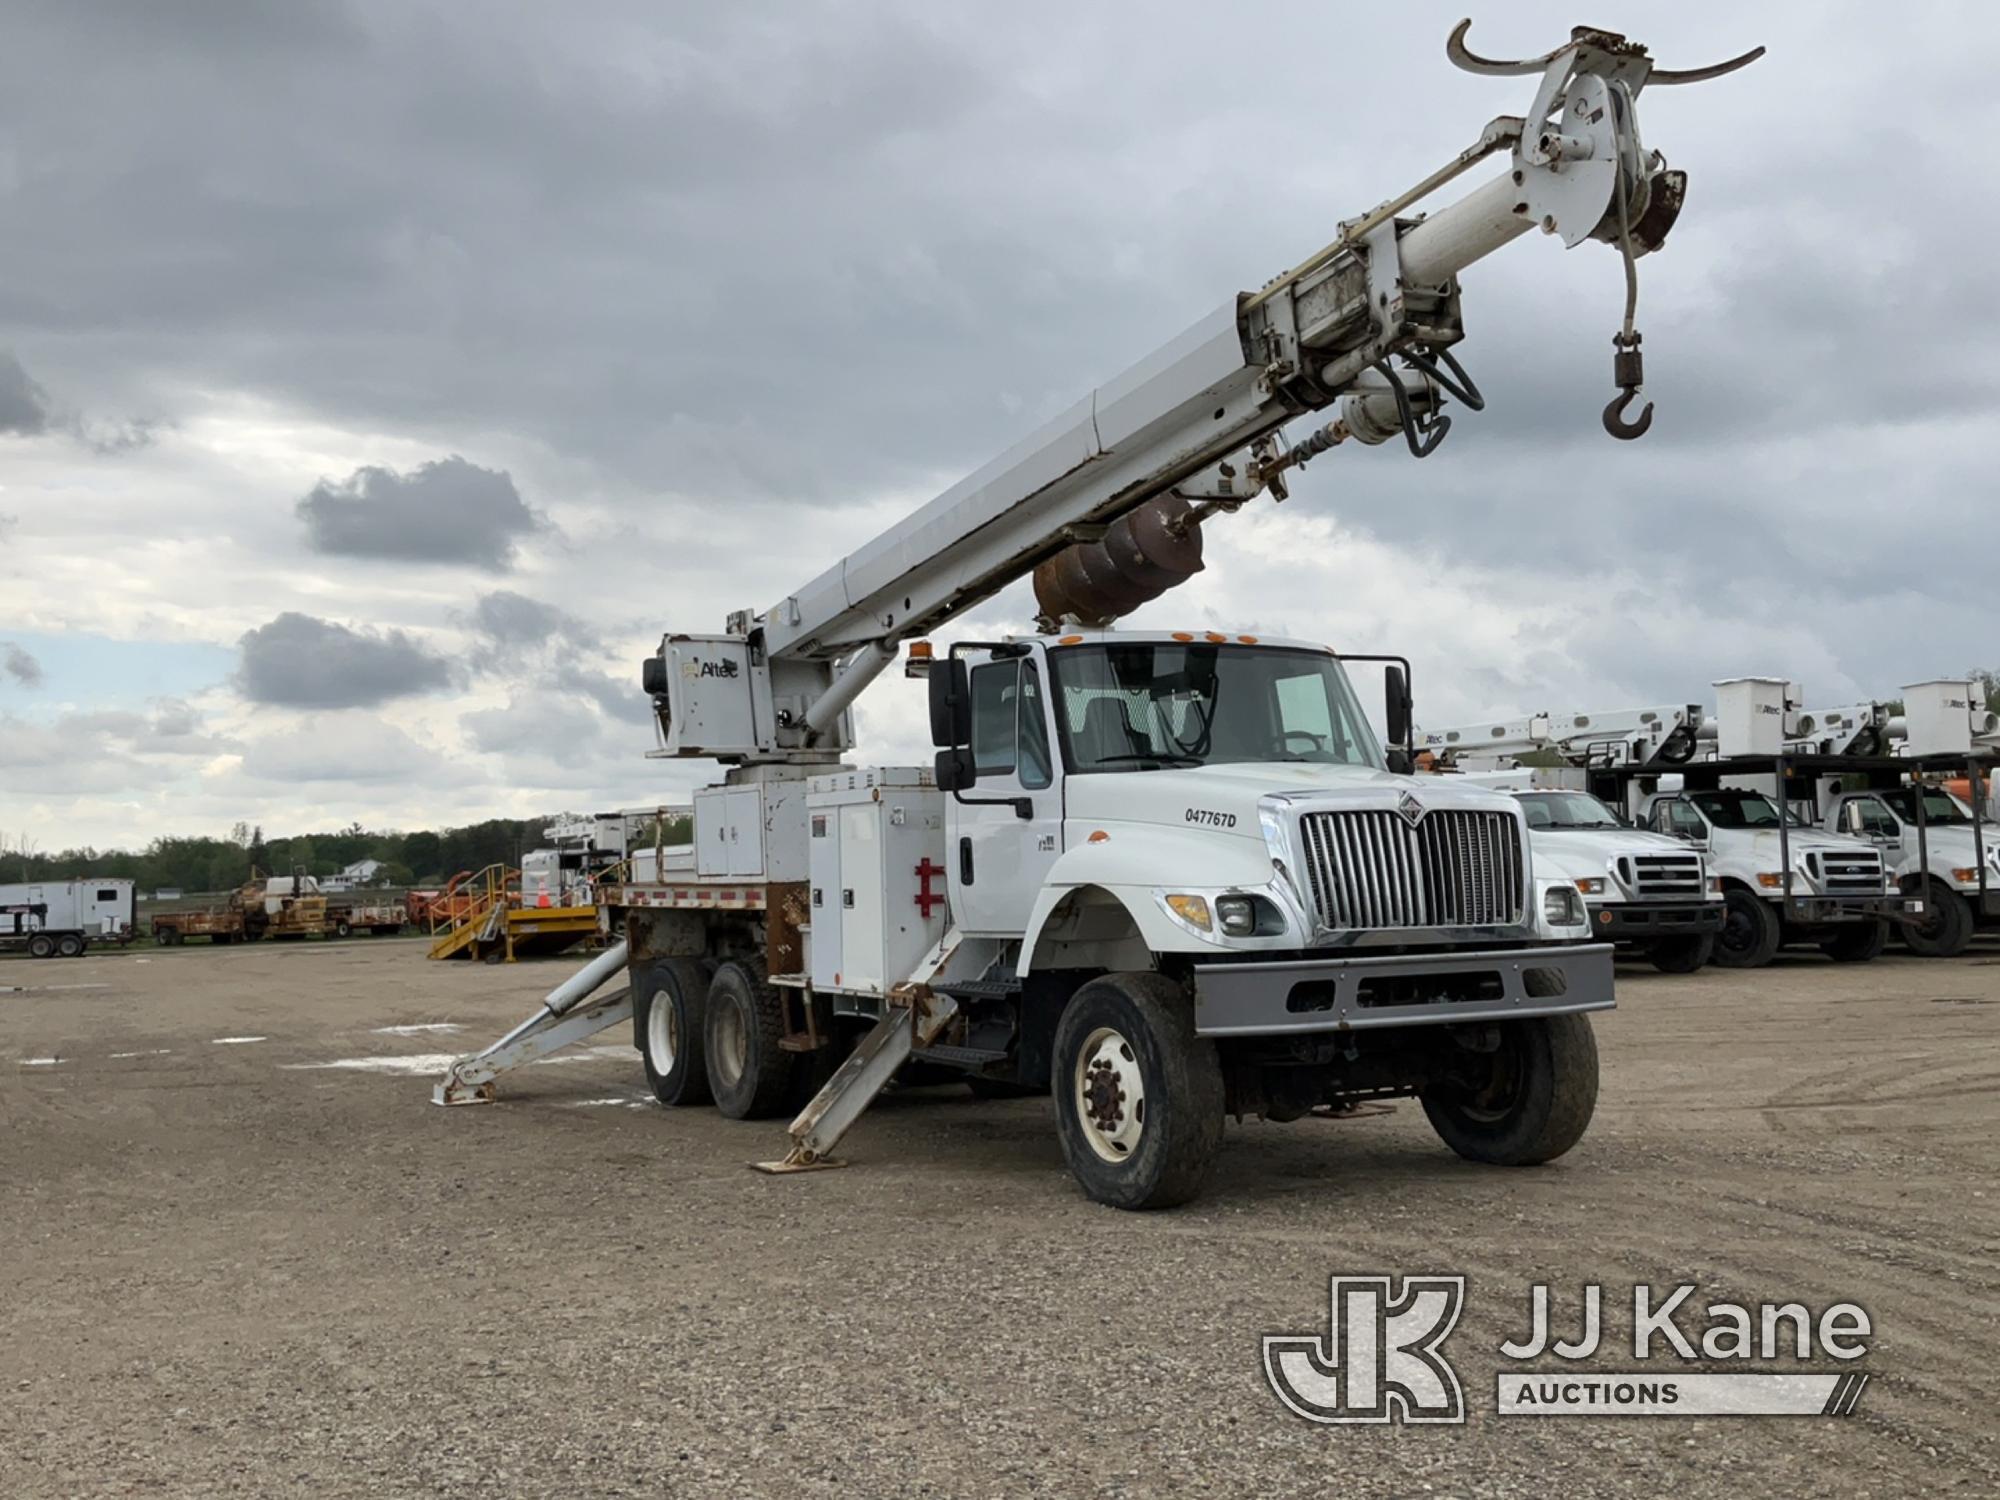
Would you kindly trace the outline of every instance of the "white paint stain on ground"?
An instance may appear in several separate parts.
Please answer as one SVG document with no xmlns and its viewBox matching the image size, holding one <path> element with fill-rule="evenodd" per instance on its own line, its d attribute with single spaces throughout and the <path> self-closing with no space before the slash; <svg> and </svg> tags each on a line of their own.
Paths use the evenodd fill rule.
<svg viewBox="0 0 2000 1500">
<path fill-rule="evenodd" d="M 287 1070 L 339 1070 L 371 1072 L 395 1075 L 406 1075 L 442 1073 L 457 1059 L 454 1054 L 436 1053 L 401 1056 L 385 1056 L 350 1058 L 318 1063 L 281 1065 Z"/>
<path fill-rule="evenodd" d="M 371 1056 L 340 1059 L 317 1063 L 280 1065 L 286 1070 L 335 1070 L 369 1072 L 400 1076 L 444 1072 L 461 1054 L 433 1053 L 429 1054 Z M 609 1057 L 630 1057 L 633 1051 L 629 1046 L 600 1045 L 535 1060 L 535 1065 L 547 1065 L 599 1061 Z M 623 1104 L 631 1102 L 628 1096 L 599 1102 Z"/>
<path fill-rule="evenodd" d="M 58 1065 L 63 1059 L 53 1057 L 37 1058 L 21 1059 L 19 1065 L 25 1067 L 45 1067 Z"/>
<path fill-rule="evenodd" d="M 267 1041 L 269 1037 L 258 1035 L 235 1036 L 212 1039 L 211 1045 L 239 1045 L 257 1043 Z"/>
<path fill-rule="evenodd" d="M 170 1055 L 171 1049 L 160 1048 L 110 1054 L 111 1058 L 118 1060 L 150 1056 Z"/>
<path fill-rule="evenodd" d="M 460 1023 L 413 1023 L 375 1028 L 375 1034 L 394 1035 L 413 1035 L 432 1032 L 453 1033 L 464 1029 Z"/>
</svg>

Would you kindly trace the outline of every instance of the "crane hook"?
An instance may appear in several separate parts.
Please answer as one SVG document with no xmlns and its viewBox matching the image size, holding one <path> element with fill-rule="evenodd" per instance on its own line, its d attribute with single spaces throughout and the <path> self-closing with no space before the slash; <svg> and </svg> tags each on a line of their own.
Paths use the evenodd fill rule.
<svg viewBox="0 0 2000 1500">
<path fill-rule="evenodd" d="M 1604 408 L 1602 418 L 1605 429 L 1612 437 L 1623 440 L 1638 439 L 1650 429 L 1654 407 L 1649 400 L 1635 422 L 1627 422 L 1624 417 L 1625 410 L 1638 394 L 1635 390 L 1627 389 Z"/>
<path fill-rule="evenodd" d="M 1639 347 L 1642 336 L 1635 331 L 1628 335 L 1621 332 L 1614 336 L 1614 381 L 1622 393 L 1604 408 L 1602 419 L 1605 430 L 1615 439 L 1632 440 L 1641 437 L 1650 429 L 1653 413 L 1653 403 L 1648 401 L 1636 420 L 1627 422 L 1625 411 L 1638 396 L 1644 381 L 1643 356 Z"/>
</svg>

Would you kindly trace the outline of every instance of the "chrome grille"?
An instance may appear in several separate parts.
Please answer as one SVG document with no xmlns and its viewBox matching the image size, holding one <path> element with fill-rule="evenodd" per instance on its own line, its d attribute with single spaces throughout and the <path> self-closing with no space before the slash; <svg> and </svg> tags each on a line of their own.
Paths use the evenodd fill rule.
<svg viewBox="0 0 2000 1500">
<path fill-rule="evenodd" d="M 1318 915 L 1326 926 L 1340 930 L 1517 924 L 1525 918 L 1526 879 L 1519 820 L 1511 813 L 1442 809 L 1429 812 L 1413 828 L 1400 813 L 1389 810 L 1309 812 L 1299 818 L 1303 861 Z"/>
<path fill-rule="evenodd" d="M 1639 899 L 1702 900 L 1706 894 L 1701 859 L 1697 854 L 1666 853 L 1619 857 L 1619 878 Z"/>
<path fill-rule="evenodd" d="M 1853 894 L 1881 894 L 1885 875 L 1880 854 L 1872 849 L 1851 851 L 1809 851 L 1806 857 L 1807 868 L 1820 889 L 1830 895 Z"/>
</svg>

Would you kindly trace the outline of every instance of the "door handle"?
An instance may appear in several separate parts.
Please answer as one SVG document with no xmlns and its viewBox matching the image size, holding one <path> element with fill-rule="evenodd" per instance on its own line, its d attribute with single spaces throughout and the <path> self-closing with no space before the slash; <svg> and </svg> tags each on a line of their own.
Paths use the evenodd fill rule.
<svg viewBox="0 0 2000 1500">
<path fill-rule="evenodd" d="M 853 888 L 843 888 L 842 895 L 842 907 L 851 908 L 855 905 Z"/>
<path fill-rule="evenodd" d="M 969 886 L 973 883 L 973 851 L 971 839 L 967 836 L 961 836 L 959 847 L 960 880 L 962 885 Z"/>
</svg>

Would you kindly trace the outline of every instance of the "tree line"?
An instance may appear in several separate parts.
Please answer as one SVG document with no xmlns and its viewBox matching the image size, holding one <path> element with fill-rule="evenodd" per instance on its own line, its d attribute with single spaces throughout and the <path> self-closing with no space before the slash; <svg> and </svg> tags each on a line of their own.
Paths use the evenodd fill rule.
<svg viewBox="0 0 2000 1500">
<path fill-rule="evenodd" d="M 266 838 L 261 827 L 239 822 L 226 837 L 161 837 L 138 849 L 78 847 L 44 852 L 24 835 L 11 842 L 0 836 L 0 883 L 67 879 L 74 876 L 132 879 L 142 893 L 168 888 L 186 891 L 223 891 L 242 885 L 256 873 L 285 875 L 299 869 L 323 879 L 367 859 L 384 866 L 376 879 L 396 887 L 440 885 L 455 873 L 501 864 L 518 867 L 524 852 L 548 846 L 544 831 L 555 816 L 526 819 L 491 819 L 460 827 L 402 832 L 367 830 L 358 821 L 340 830 Z M 668 816 L 646 824 L 636 835 L 643 842 L 684 842 L 690 837 L 686 817 Z"/>
</svg>

